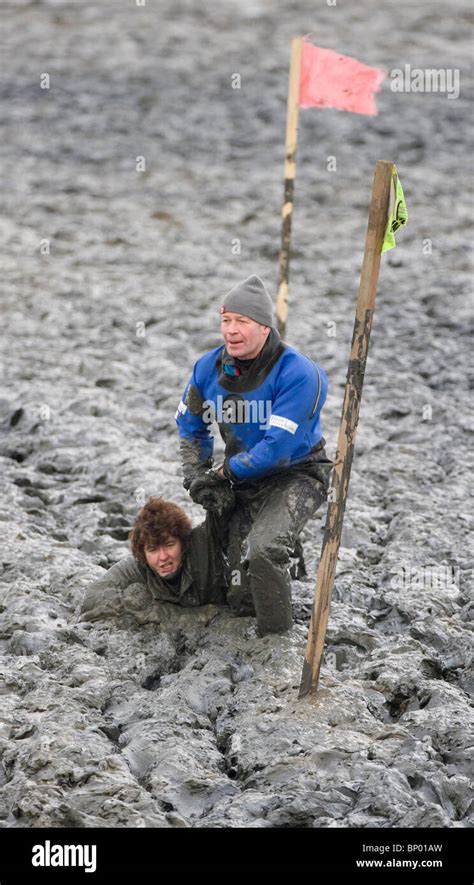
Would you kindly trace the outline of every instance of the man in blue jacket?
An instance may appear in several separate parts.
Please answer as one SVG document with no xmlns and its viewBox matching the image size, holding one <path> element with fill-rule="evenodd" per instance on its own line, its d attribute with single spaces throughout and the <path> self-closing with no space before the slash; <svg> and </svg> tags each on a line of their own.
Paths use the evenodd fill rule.
<svg viewBox="0 0 474 885">
<path fill-rule="evenodd" d="M 238 614 L 256 613 L 260 633 L 283 632 L 291 627 L 290 557 L 301 550 L 299 535 L 306 523 L 326 499 L 332 462 L 326 456 L 319 415 L 326 398 L 328 381 L 324 370 L 301 353 L 282 342 L 275 327 L 272 302 L 260 277 L 252 275 L 232 289 L 226 296 L 220 310 L 224 345 L 209 351 L 197 361 L 176 413 L 185 486 L 193 500 L 209 510 L 225 514 L 228 521 L 227 555 L 229 564 L 229 602 Z M 225 445 L 225 457 L 222 465 L 213 468 L 213 439 L 210 428 L 213 422 L 217 423 Z"/>
</svg>

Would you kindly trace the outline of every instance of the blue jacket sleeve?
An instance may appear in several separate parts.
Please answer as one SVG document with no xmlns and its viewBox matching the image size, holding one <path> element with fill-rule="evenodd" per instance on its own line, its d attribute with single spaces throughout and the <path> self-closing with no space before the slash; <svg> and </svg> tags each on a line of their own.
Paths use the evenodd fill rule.
<svg viewBox="0 0 474 885">
<path fill-rule="evenodd" d="M 294 452 L 301 446 L 303 437 L 319 419 L 319 414 L 326 398 L 328 383 L 326 374 L 322 368 L 313 366 L 309 362 L 307 367 L 300 367 L 297 372 L 287 371 L 280 380 L 272 406 L 272 411 L 264 437 L 250 451 L 240 453 L 231 457 L 228 462 L 230 473 L 238 480 L 254 479 L 287 465 L 290 461 Z"/>
<path fill-rule="evenodd" d="M 187 384 L 175 415 L 176 422 L 180 439 L 180 445 L 183 467 L 188 466 L 187 461 L 192 471 L 185 470 L 185 475 L 193 472 L 193 468 L 206 464 L 212 459 L 214 442 L 210 429 L 210 422 L 206 422 L 203 418 L 205 411 L 203 405 L 203 394 L 197 379 L 197 371 L 198 363 L 196 363 L 191 377 Z"/>
</svg>

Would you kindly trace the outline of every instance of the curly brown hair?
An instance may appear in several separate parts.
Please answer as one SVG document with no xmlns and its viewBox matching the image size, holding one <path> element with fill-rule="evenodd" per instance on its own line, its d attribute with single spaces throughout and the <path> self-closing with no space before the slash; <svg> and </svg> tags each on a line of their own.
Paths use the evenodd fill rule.
<svg viewBox="0 0 474 885">
<path fill-rule="evenodd" d="M 133 556 L 140 562 L 146 563 L 145 548 L 151 550 L 161 545 L 171 536 L 180 540 L 186 546 L 192 530 L 192 525 L 191 521 L 182 508 L 173 502 L 166 501 L 159 497 L 150 497 L 136 517 L 134 526 L 129 536 L 129 540 Z"/>
</svg>

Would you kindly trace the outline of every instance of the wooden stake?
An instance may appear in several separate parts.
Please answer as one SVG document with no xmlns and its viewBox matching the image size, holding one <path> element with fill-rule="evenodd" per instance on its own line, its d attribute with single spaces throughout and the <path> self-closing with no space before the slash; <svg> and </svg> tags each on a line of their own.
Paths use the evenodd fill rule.
<svg viewBox="0 0 474 885">
<path fill-rule="evenodd" d="M 282 211 L 282 220 L 281 243 L 279 262 L 279 277 L 276 310 L 278 329 L 282 338 L 284 338 L 288 313 L 288 283 L 291 234 L 294 194 L 294 183 L 296 168 L 297 133 L 298 125 L 301 58 L 303 38 L 293 38 L 291 46 L 291 54 L 289 80 L 285 148 L 284 181 L 284 197 Z"/>
<path fill-rule="evenodd" d="M 393 163 L 379 160 L 376 165 L 369 214 L 364 256 L 358 296 L 352 342 L 335 462 L 328 499 L 328 513 L 317 578 L 317 583 L 299 692 L 299 698 L 317 690 L 319 677 L 341 536 L 357 427 L 378 279 L 382 246 L 387 222 Z"/>
</svg>

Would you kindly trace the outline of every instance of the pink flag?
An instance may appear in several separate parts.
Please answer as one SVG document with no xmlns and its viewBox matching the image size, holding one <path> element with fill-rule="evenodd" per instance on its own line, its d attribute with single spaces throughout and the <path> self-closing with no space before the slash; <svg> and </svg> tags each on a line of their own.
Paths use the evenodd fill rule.
<svg viewBox="0 0 474 885">
<path fill-rule="evenodd" d="M 378 92 L 383 81 L 387 76 L 384 70 L 370 67 L 350 57 L 342 55 L 332 50 L 318 47 L 304 40 L 302 46 L 299 107 L 329 107 L 369 115 L 377 115 L 377 109 L 374 98 L 374 93 Z"/>
</svg>

